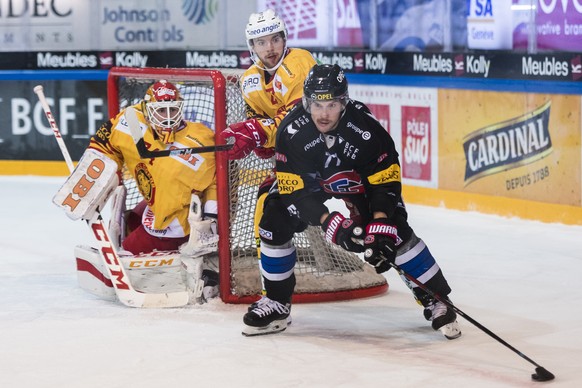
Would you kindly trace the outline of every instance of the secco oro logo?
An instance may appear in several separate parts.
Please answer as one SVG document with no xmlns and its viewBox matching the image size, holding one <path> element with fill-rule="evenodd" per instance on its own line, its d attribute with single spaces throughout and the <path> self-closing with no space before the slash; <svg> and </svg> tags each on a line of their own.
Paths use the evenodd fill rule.
<svg viewBox="0 0 582 388">
<path fill-rule="evenodd" d="M 214 0 L 182 0 L 182 9 L 185 17 L 191 22 L 196 25 L 202 24 L 206 24 L 212 21 L 216 15 L 218 10 L 218 2 Z"/>
<path fill-rule="evenodd" d="M 290 173 L 281 172 L 277 172 L 277 179 L 279 192 L 282 194 L 290 194 L 297 190 L 304 189 L 304 183 L 300 176 L 296 174 Z"/>
<path fill-rule="evenodd" d="M 401 176 L 400 167 L 398 164 L 392 164 L 391 166 L 384 170 L 378 172 L 368 177 L 369 183 L 373 185 L 378 185 L 387 183 L 392 182 L 397 182 L 401 180 Z"/>
</svg>

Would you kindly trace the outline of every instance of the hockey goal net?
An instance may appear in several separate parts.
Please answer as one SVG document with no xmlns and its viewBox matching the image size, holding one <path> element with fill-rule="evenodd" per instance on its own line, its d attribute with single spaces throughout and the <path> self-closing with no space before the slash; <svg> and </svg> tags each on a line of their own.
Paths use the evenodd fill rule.
<svg viewBox="0 0 582 388">
<path fill-rule="evenodd" d="M 219 151 L 216 156 L 217 165 L 219 249 L 220 296 L 226 303 L 251 303 L 260 295 L 262 288 L 254 231 L 254 213 L 259 185 L 272 170 L 273 160 L 257 158 L 254 154 L 239 161 L 228 161 L 225 153 Z M 228 70 L 148 68 L 117 68 L 111 68 L 108 79 L 108 107 L 110 116 L 116 115 L 120 110 L 141 100 L 149 86 L 158 79 L 165 79 L 175 83 L 185 100 L 185 119 L 204 123 L 218 133 L 232 123 L 245 120 L 245 109 L 239 85 L 241 70 Z M 297 282 L 293 301 L 297 303 L 352 299 L 377 295 L 385 292 L 388 287 L 385 277 L 379 275 L 358 256 L 326 242 L 319 227 L 309 227 L 306 231 L 295 235 L 294 242 L 297 248 L 297 264 L 295 270 Z M 132 208 L 142 199 L 131 177 L 125 176 L 124 183 L 127 187 L 126 209 Z M 217 136 L 217 143 L 221 142 Z"/>
</svg>

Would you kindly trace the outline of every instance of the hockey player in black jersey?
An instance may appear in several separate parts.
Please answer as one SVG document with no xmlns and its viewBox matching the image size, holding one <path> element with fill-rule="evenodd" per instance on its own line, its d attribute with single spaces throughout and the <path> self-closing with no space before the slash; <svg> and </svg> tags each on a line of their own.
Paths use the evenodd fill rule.
<svg viewBox="0 0 582 388">
<path fill-rule="evenodd" d="M 363 103 L 349 99 L 347 81 L 341 68 L 336 65 L 315 65 L 305 81 L 303 101 L 292 109 L 278 127 L 276 142 L 276 171 L 279 197 L 264 206 L 285 207 L 290 215 L 273 219 L 264 216 L 260 223 L 262 272 L 266 285 L 267 297 L 251 307 L 244 318 L 245 328 L 242 334 L 251 335 L 266 334 L 285 330 L 290 312 L 291 298 L 295 284 L 293 272 L 296 258 L 295 249 L 291 241 L 298 224 L 321 225 L 326 239 L 349 251 L 364 252 L 364 259 L 380 273 L 390 270 L 389 260 L 394 262 L 437 294 L 447 298 L 451 290 L 440 268 L 424 242 L 414 232 L 407 221 L 407 214 L 401 194 L 401 175 L 399 157 L 392 138 Z M 424 317 L 431 322 L 434 330 L 439 330 L 449 339 L 458 338 L 461 334 L 454 311 L 432 297 L 414 284 L 402 278 L 424 309 Z M 349 218 L 336 211 L 330 212 L 323 202 L 331 198 L 343 199 L 350 213 Z"/>
</svg>

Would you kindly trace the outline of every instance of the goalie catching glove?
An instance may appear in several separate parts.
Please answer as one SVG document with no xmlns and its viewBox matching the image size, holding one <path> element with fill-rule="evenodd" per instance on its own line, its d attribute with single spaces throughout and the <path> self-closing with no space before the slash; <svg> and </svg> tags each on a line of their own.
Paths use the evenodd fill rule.
<svg viewBox="0 0 582 388">
<path fill-rule="evenodd" d="M 230 138 L 234 138 L 234 145 L 228 152 L 228 156 L 230 160 L 234 160 L 243 158 L 250 154 L 255 148 L 262 147 L 267 141 L 267 135 L 256 118 L 241 122 L 232 124 L 221 133 L 221 135 L 226 142 L 231 143 Z"/>
<path fill-rule="evenodd" d="M 328 215 L 322 224 L 322 228 L 325 234 L 325 239 L 329 242 L 336 244 L 349 251 L 361 253 L 364 252 L 364 248 L 361 244 L 363 231 L 352 219 L 346 218 L 340 213 L 335 211 Z"/>
<path fill-rule="evenodd" d="M 216 220 L 212 218 L 203 219 L 203 209 L 201 201 L 197 194 L 194 191 L 191 196 L 191 201 L 189 210 L 188 221 L 190 226 L 189 241 L 180 246 L 179 250 L 182 255 L 196 257 L 218 251 L 219 236 L 217 233 Z"/>
<path fill-rule="evenodd" d="M 397 228 L 389 223 L 387 218 L 374 219 L 374 220 L 367 225 L 366 230 L 366 236 L 364 240 L 364 244 L 365 252 L 364 257 L 367 262 L 374 267 L 377 273 L 382 273 L 391 268 L 390 263 L 395 263 L 396 254 Z"/>
</svg>

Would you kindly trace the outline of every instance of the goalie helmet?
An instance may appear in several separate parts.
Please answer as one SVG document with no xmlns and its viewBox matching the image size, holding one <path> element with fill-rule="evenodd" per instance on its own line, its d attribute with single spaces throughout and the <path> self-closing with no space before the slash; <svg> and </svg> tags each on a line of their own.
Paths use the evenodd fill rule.
<svg viewBox="0 0 582 388">
<path fill-rule="evenodd" d="M 176 86 L 165 80 L 159 80 L 147 89 L 143 103 L 145 107 L 143 110 L 146 119 L 161 141 L 167 144 L 173 143 L 175 139 L 175 132 L 179 131 L 183 125 L 183 108 L 184 102 Z"/>
<path fill-rule="evenodd" d="M 272 9 L 268 9 L 259 13 L 253 13 L 250 15 L 248 23 L 245 29 L 245 33 L 248 49 L 249 49 L 251 58 L 257 67 L 267 71 L 274 71 L 281 65 L 287 48 L 286 44 L 287 40 L 287 30 L 284 21 Z M 285 41 L 285 46 L 283 50 L 283 54 L 277 65 L 272 68 L 263 68 L 258 64 L 260 59 L 254 51 L 253 48 L 253 39 L 259 38 L 271 35 L 276 33 L 280 33 Z"/>
<path fill-rule="evenodd" d="M 302 102 L 306 111 L 310 112 L 311 104 L 316 101 L 323 101 L 338 100 L 344 108 L 349 99 L 348 88 L 348 84 L 343 70 L 337 64 L 331 65 L 322 65 L 316 64 L 310 71 L 304 83 Z"/>
</svg>

